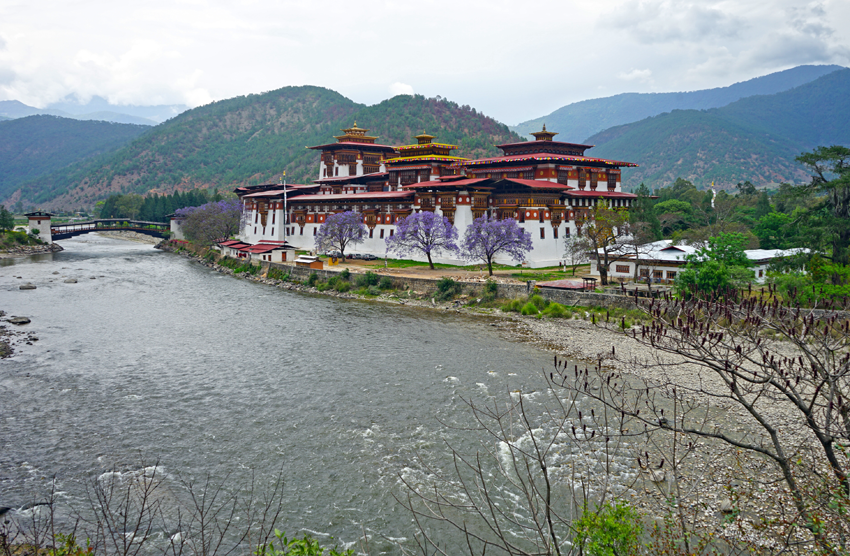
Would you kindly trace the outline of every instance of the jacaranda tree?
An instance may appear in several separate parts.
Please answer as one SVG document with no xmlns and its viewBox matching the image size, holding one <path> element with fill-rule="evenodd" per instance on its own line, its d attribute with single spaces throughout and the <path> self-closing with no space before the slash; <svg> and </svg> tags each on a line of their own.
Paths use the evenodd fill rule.
<svg viewBox="0 0 850 556">
<path fill-rule="evenodd" d="M 359 213 L 351 211 L 342 212 L 327 217 L 325 221 L 319 228 L 315 237 L 315 246 L 318 251 L 338 250 L 344 258 L 346 247 L 360 243 L 364 240 L 367 230 Z"/>
<path fill-rule="evenodd" d="M 493 274 L 492 266 L 493 260 L 497 255 L 504 254 L 519 262 L 523 260 L 528 252 L 533 249 L 531 235 L 520 227 L 514 219 L 510 218 L 502 220 L 493 219 L 485 215 L 474 220 L 473 224 L 468 227 L 463 237 L 462 250 L 464 257 L 469 260 L 483 260 L 488 264 L 489 275 Z"/>
<path fill-rule="evenodd" d="M 240 230 L 243 211 L 242 203 L 237 199 L 228 199 L 216 202 L 212 202 L 199 206 L 180 209 L 175 212 L 176 216 L 185 218 L 182 226 L 185 237 L 191 241 L 203 245 L 209 245 L 232 236 Z"/>
<path fill-rule="evenodd" d="M 447 218 L 428 211 L 424 211 L 407 216 L 396 224 L 395 235 L 384 239 L 389 252 L 404 255 L 414 252 L 420 252 L 426 255 L 431 269 L 435 269 L 431 256 L 440 252 L 455 252 L 459 249 L 457 243 L 458 235 L 457 229 Z"/>
</svg>

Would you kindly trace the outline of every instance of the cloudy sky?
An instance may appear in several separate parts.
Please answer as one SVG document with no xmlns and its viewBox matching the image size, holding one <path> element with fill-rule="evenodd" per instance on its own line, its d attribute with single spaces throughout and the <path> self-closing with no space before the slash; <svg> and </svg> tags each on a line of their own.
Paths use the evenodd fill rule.
<svg viewBox="0 0 850 556">
<path fill-rule="evenodd" d="M 243 0 L 236 2 L 213 0 L 0 0 L 0 100 L 17 100 L 40 107 L 74 93 L 83 100 L 98 94 L 117 104 L 202 104 L 239 95 L 269 91 L 288 85 L 312 84 L 331 88 L 356 101 L 373 104 L 397 94 L 412 93 L 442 97 L 472 106 L 510 125 L 542 115 L 570 102 L 628 92 L 682 91 L 722 86 L 802 64 L 850 64 L 850 0 L 828 0 L 808 3 L 798 0 L 485 0 L 301 0 Z"/>
</svg>

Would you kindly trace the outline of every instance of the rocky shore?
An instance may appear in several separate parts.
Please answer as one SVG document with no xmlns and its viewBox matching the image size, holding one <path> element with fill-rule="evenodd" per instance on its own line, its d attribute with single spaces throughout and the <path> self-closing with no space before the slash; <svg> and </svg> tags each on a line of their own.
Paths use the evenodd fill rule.
<svg viewBox="0 0 850 556">
<path fill-rule="evenodd" d="M 0 251 L 0 259 L 5 258 L 28 256 L 32 255 L 48 253 L 59 252 L 64 250 L 61 246 L 53 242 L 52 244 L 21 246 Z"/>
</svg>

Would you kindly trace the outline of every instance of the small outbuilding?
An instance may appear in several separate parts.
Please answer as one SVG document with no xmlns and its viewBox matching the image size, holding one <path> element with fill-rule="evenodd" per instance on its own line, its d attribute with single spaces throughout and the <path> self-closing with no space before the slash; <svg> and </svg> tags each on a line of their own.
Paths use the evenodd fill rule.
<svg viewBox="0 0 850 556">
<path fill-rule="evenodd" d="M 296 266 L 301 267 L 307 267 L 313 269 L 323 269 L 324 265 L 322 260 L 315 256 L 301 255 L 295 261 Z"/>
</svg>

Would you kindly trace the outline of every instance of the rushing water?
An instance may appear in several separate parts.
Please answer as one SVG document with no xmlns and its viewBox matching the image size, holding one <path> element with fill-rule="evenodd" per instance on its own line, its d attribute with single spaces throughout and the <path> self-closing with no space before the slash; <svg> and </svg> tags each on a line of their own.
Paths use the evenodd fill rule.
<svg viewBox="0 0 850 556">
<path fill-rule="evenodd" d="M 522 344 L 506 341 L 486 320 L 449 313 L 305 295 L 221 275 L 185 259 L 144 245 L 89 235 L 62 242 L 64 253 L 0 261 L 0 308 L 11 315 L 29 316 L 33 322 L 25 327 L 40 339 L 32 345 L 20 345 L 12 358 L 0 362 L 0 506 L 18 507 L 40 495 L 53 475 L 62 496 L 73 502 L 82 498 L 82 485 L 108 470 L 138 468 L 140 460 L 157 461 L 169 473 L 183 477 L 222 476 L 252 467 L 265 477 L 282 470 L 286 483 L 286 504 L 280 527 L 291 532 L 302 529 L 332 535 L 344 543 L 356 539 L 365 530 L 403 538 L 413 533 L 410 517 L 391 495 L 400 491 L 399 473 L 414 466 L 415 452 L 445 456 L 445 442 L 462 442 L 462 433 L 441 423 L 469 423 L 469 412 L 461 398 L 484 399 L 518 389 L 529 391 L 545 387 L 540 370 L 549 368 L 551 356 Z M 35 283 L 37 290 L 18 290 L 23 282 Z M 66 276 L 78 279 L 76 284 L 63 283 Z"/>
</svg>

